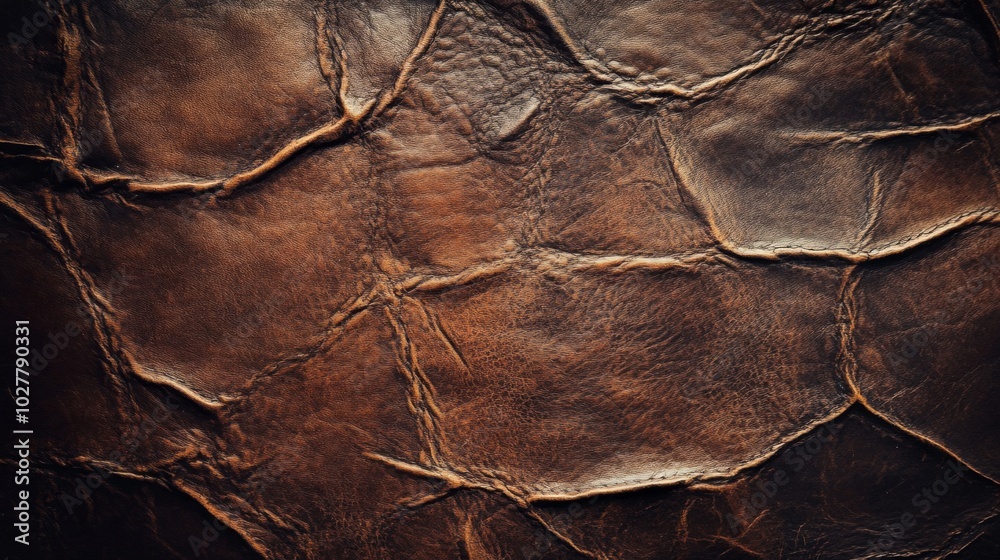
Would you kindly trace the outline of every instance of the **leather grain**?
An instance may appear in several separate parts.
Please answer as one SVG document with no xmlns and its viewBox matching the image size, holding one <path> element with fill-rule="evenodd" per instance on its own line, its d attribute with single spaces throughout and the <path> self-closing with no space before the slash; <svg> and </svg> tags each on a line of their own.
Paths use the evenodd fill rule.
<svg viewBox="0 0 1000 560">
<path fill-rule="evenodd" d="M 34 558 L 602 558 L 995 558 L 1000 551 L 1000 48 L 1000 6 L 994 1 L 576 1 L 564 0 L 334 1 L 7 1 L 0 9 L 9 32 L 0 62 L 1 321 L 30 318 L 37 350 L 71 322 L 81 328 L 55 356 L 33 365 Z"/>
</svg>

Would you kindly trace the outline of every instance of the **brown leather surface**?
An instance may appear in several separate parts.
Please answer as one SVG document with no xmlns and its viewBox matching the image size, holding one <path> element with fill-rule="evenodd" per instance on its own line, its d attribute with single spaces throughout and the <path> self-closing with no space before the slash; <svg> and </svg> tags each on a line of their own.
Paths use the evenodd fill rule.
<svg viewBox="0 0 1000 560">
<path fill-rule="evenodd" d="M 387 558 L 456 559 L 587 558 L 998 558 L 1000 544 L 1000 6 L 994 1 L 478 1 L 57 1 L 4 1 L 0 93 L 0 322 L 30 319 L 35 352 L 78 327 L 32 374 L 32 545 L 4 545 L 15 558 Z"/>
</svg>

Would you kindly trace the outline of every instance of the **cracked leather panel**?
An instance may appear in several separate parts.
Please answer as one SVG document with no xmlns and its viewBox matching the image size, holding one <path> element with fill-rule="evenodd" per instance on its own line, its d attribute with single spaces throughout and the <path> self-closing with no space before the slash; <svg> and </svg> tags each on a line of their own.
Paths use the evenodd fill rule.
<svg viewBox="0 0 1000 560">
<path fill-rule="evenodd" d="M 222 430 L 216 434 L 216 456 L 209 458 L 201 484 L 214 503 L 222 503 L 233 522 L 243 526 L 259 550 L 289 558 L 301 551 L 312 557 L 365 556 L 381 537 L 382 524 L 415 496 L 434 491 L 433 483 L 398 473 L 372 457 L 391 456 L 413 462 L 426 460 L 421 437 L 409 411 L 415 404 L 392 337 L 392 323 L 382 312 L 366 311 L 354 316 L 319 349 L 257 379 L 221 416 Z"/>
<path fill-rule="evenodd" d="M 661 255 L 705 250 L 713 244 L 711 234 L 678 173 L 655 115 L 606 94 L 589 94 L 579 99 L 561 103 L 554 138 L 541 163 L 543 169 L 540 217 L 538 221 L 538 238 L 541 243 L 573 252 Z"/>
<path fill-rule="evenodd" d="M 526 270 L 518 269 L 479 283 L 407 302 L 409 333 L 423 373 L 433 386 L 446 460 L 461 468 L 493 472 L 513 489 L 532 496 L 569 495 L 640 485 L 666 484 L 718 477 L 759 460 L 799 431 L 847 405 L 848 397 L 837 377 L 835 300 L 839 277 L 834 269 L 787 267 L 732 269 L 723 263 L 711 262 L 659 273 L 627 272 L 615 275 L 591 271 L 570 273 L 571 267 L 557 261 Z M 725 357 L 703 352 L 696 340 L 727 351 Z M 806 332 L 798 327 L 798 320 L 816 326 Z M 724 374 L 731 367 L 741 372 L 738 377 Z"/>
<path fill-rule="evenodd" d="M 998 118 L 996 98 L 1000 77 L 990 41 L 976 26 L 960 18 L 968 14 L 955 8 L 918 8 L 913 13 L 887 20 L 878 15 L 854 15 L 834 33 L 817 35 L 758 73 L 757 77 L 734 84 L 714 101 L 665 118 L 677 144 L 682 169 L 692 189 L 727 241 L 749 250 L 795 248 L 813 251 L 835 250 L 880 253 L 891 251 L 894 245 L 927 235 L 930 228 L 969 215 L 995 217 L 998 196 L 990 146 L 982 135 Z M 866 69 L 864 80 L 843 80 L 842 76 L 860 65 Z M 724 121 L 718 118 L 720 104 L 736 112 Z M 942 38 L 933 42 L 920 40 L 928 35 Z M 956 58 L 968 62 L 957 68 Z"/>
<path fill-rule="evenodd" d="M 17 0 L 0 7 L 3 25 L 25 37 L 0 44 L 0 323 L 31 319 L 33 344 L 61 346 L 51 358 L 32 364 L 33 548 L 16 558 L 602 558 L 994 558 L 1000 549 L 997 437 L 997 224 L 1000 189 L 1000 9 L 994 1 L 816 2 L 323 1 L 67 1 L 44 5 Z"/>
<path fill-rule="evenodd" d="M 560 84 L 580 83 L 581 77 L 566 66 L 552 62 L 553 52 L 529 35 L 484 10 L 470 6 L 465 10 L 443 15 L 438 35 L 414 71 L 397 104 L 387 112 L 384 125 L 372 134 L 381 171 L 378 179 L 386 194 L 386 228 L 391 249 L 402 264 L 408 267 L 453 270 L 502 257 L 506 253 L 533 240 L 532 226 L 537 220 L 541 175 L 539 160 L 550 141 L 554 94 Z"/>
<path fill-rule="evenodd" d="M 694 487 L 644 490 L 616 499 L 588 499 L 575 502 L 538 504 L 539 514 L 571 541 L 600 558 L 713 558 L 731 556 L 739 558 L 866 558 L 887 554 L 908 557 L 959 557 L 979 539 L 987 539 L 997 531 L 997 486 L 968 471 L 949 472 L 949 455 L 925 450 L 920 443 L 867 416 L 858 408 L 852 408 L 846 415 L 790 444 L 783 453 L 738 479 L 719 484 Z M 953 481 L 945 495 L 932 503 L 925 497 L 913 504 L 913 496 L 948 475 Z M 886 464 L 907 465 L 897 472 L 914 484 L 899 486 L 884 471 Z M 905 529 L 893 528 L 909 512 Z M 885 546 L 875 551 L 872 545 L 882 539 Z M 981 558 L 973 553 L 963 557 Z"/>
<path fill-rule="evenodd" d="M 592 3 L 557 0 L 528 0 L 521 2 L 497 2 L 503 5 L 523 5 L 547 20 L 567 46 L 583 56 L 588 65 L 619 83 L 630 83 L 635 87 L 657 88 L 669 84 L 686 87 L 727 74 L 737 67 L 758 63 L 787 48 L 801 36 L 818 33 L 816 22 L 822 18 L 837 19 L 879 3 L 871 1 L 849 2 L 794 2 L 783 0 L 756 2 L 681 2 L 674 0 L 632 0 Z"/>
<path fill-rule="evenodd" d="M 975 228 L 914 254 L 903 262 L 858 268 L 853 296 L 857 327 L 856 334 L 858 387 L 872 408 L 911 427 L 920 436 L 965 458 L 968 464 L 995 481 L 1000 477 L 1000 444 L 995 429 L 973 434 L 962 428 L 970 425 L 997 426 L 994 395 L 999 381 L 995 374 L 1000 360 L 996 329 L 1000 316 L 996 295 L 1000 292 L 1000 239 L 995 228 Z M 926 286 L 927 290 L 899 292 L 898 286 Z M 960 340 L 961 344 L 948 344 L 953 340 Z"/>
<path fill-rule="evenodd" d="M 49 386 L 52 398 L 38 403 L 39 431 L 45 430 L 53 436 L 46 439 L 43 451 L 52 456 L 102 455 L 111 452 L 129 429 L 129 413 L 134 410 L 123 406 L 123 383 L 117 383 L 105 375 L 98 345 L 92 336 L 84 335 L 83 339 L 69 347 L 66 334 L 67 345 L 62 354 L 82 367 L 61 369 L 44 358 L 34 366 L 39 382 Z M 30 230 L 4 216 L 4 232 L 8 235 L 0 246 L 4 262 L 11 263 L 37 259 L 40 266 L 27 269 L 17 278 L 6 274 L 1 277 L 3 310 L 13 316 L 39 312 L 38 302 L 45 302 L 44 313 L 38 326 L 48 332 L 65 334 L 67 325 L 72 323 L 83 332 L 90 324 L 89 312 L 80 304 L 72 277 L 62 269 L 62 265 L 43 243 L 33 237 Z M 62 429 L 69 424 L 79 426 L 75 431 Z"/>
<path fill-rule="evenodd" d="M 80 30 L 80 86 L 78 94 L 83 110 L 78 123 L 84 130 L 107 130 L 89 153 L 80 153 L 82 162 L 136 174 L 149 179 L 181 179 L 187 177 L 208 177 L 232 173 L 280 146 L 284 138 L 295 136 L 337 116 L 336 98 L 316 61 L 315 21 L 308 3 L 273 5 L 257 2 L 161 2 L 123 1 L 80 7 L 86 24 Z"/>
<path fill-rule="evenodd" d="M 372 276 L 370 232 L 366 228 L 371 205 L 371 194 L 345 187 L 366 181 L 366 155 L 355 145 L 329 149 L 285 167 L 267 178 L 263 197 L 211 200 L 204 197 L 163 199 L 139 208 L 104 199 L 65 195 L 54 204 L 67 232 L 71 232 L 80 266 L 92 276 L 95 291 L 106 293 L 119 273 L 143 289 L 126 289 L 105 298 L 114 315 L 125 354 L 144 375 L 184 384 L 210 403 L 241 386 L 254 374 L 286 356 L 308 349 L 337 320 L 330 317 L 362 295 Z M 187 310 L 177 315 L 175 305 Z"/>
<path fill-rule="evenodd" d="M 325 40 L 331 51 L 328 63 L 337 62 L 336 67 L 331 66 L 330 74 L 339 77 L 338 85 L 344 110 L 349 113 L 357 113 L 371 100 L 384 91 L 392 88 L 396 82 L 400 69 L 424 33 L 428 21 L 437 8 L 437 3 L 429 0 L 400 3 L 382 0 L 358 2 L 331 1 L 318 10 L 326 16 L 319 38 Z"/>
</svg>

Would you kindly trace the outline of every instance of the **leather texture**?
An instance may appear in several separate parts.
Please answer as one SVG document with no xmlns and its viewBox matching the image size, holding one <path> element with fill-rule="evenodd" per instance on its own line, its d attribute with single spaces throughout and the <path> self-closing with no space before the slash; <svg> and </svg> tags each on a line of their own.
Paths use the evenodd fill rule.
<svg viewBox="0 0 1000 560">
<path fill-rule="evenodd" d="M 7 0 L 2 7 L 0 162 L 2 322 L 31 319 L 35 347 L 68 341 L 33 366 L 33 553 L 40 558 L 658 559 L 677 558 L 997 558 L 1000 551 L 1000 43 L 1000 6 L 994 1 L 634 0 L 358 1 Z"/>
</svg>

